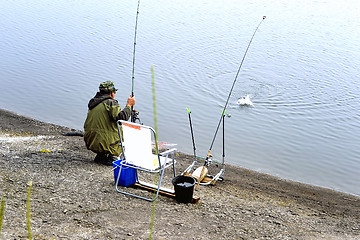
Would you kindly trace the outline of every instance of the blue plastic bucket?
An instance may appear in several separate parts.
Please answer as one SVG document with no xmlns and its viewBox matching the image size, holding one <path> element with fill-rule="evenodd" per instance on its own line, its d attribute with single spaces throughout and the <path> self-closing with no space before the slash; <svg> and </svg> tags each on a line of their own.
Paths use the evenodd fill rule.
<svg viewBox="0 0 360 240">
<path fill-rule="evenodd" d="M 130 167 L 124 166 L 122 166 L 120 177 L 118 184 L 118 185 L 126 187 L 136 183 L 137 179 L 137 174 L 136 169 Z M 119 174 L 120 166 L 121 168 L 121 163 L 123 159 L 121 159 L 113 162 L 114 172 L 114 177 L 115 185 Z"/>
</svg>

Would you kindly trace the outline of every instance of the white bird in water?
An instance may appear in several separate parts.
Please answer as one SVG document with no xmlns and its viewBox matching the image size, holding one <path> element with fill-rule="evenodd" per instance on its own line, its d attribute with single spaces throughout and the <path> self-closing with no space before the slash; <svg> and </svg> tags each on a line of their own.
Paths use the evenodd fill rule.
<svg viewBox="0 0 360 240">
<path fill-rule="evenodd" d="M 250 99 L 250 95 L 249 94 L 245 97 L 242 97 L 238 99 L 237 104 L 243 106 L 253 106 L 253 104 Z"/>
</svg>

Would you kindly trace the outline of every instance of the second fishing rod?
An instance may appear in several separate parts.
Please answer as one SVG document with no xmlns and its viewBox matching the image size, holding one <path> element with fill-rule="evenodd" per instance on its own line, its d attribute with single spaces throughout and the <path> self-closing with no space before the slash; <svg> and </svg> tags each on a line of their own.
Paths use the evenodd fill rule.
<svg viewBox="0 0 360 240">
<path fill-rule="evenodd" d="M 255 30 L 251 38 L 243 57 L 237 72 L 231 88 L 229 93 L 225 104 L 218 124 L 212 141 L 203 166 L 199 167 L 192 173 L 190 173 L 197 161 L 198 156 L 196 154 L 196 150 L 191 119 L 191 111 L 188 109 L 189 120 L 194 152 L 194 160 L 192 164 L 183 172 L 183 174 L 187 173 L 194 177 L 197 181 L 197 186 L 196 184 L 195 190 L 197 190 L 200 184 L 205 185 L 211 184 L 216 181 L 221 179 L 224 173 L 225 169 L 225 124 L 224 126 L 225 118 L 225 112 L 230 98 L 237 79 L 245 58 L 254 37 L 261 23 L 265 20 L 266 16 L 263 17 L 261 21 Z M 210 180 L 202 181 L 208 173 L 208 168 L 212 162 L 211 151 L 219 129 L 221 122 L 223 122 L 223 148 L 222 163 L 218 162 L 220 167 L 220 171 L 214 177 L 210 177 Z"/>
<path fill-rule="evenodd" d="M 243 64 L 248 51 L 251 44 L 255 35 L 261 24 L 266 18 L 266 16 L 263 16 L 262 20 L 260 22 L 254 32 L 250 40 L 239 67 L 234 80 L 232 86 L 230 90 L 220 118 L 218 124 L 213 138 L 209 149 L 207 154 L 206 159 L 205 165 L 207 164 L 207 160 L 210 159 L 211 159 L 211 154 L 212 148 L 216 138 L 222 119 L 223 121 L 223 116 L 225 112 L 230 98 L 236 82 L 238 78 L 239 73 Z"/>
</svg>

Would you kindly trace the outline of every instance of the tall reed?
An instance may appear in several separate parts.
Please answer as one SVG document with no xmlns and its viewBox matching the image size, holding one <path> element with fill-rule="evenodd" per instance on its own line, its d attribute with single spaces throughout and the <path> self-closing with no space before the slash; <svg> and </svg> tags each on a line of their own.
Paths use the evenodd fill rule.
<svg viewBox="0 0 360 240">
<path fill-rule="evenodd" d="M 2 228 L 3 220 L 5 205 L 5 196 L 3 196 L 1 201 L 0 214 L 0 238 L 1 236 L 1 232 Z"/>
<path fill-rule="evenodd" d="M 155 131 L 155 141 L 156 148 L 155 153 L 157 156 L 158 152 L 158 141 L 157 116 L 156 106 L 155 87 L 155 86 L 154 67 L 152 64 L 151 68 L 152 76 L 152 85 L 153 101 L 154 113 Z M 149 240 L 153 239 L 152 238 L 153 229 L 154 223 L 155 212 L 156 202 L 156 198 L 153 202 L 152 207 L 152 212 L 150 226 L 150 231 Z M 155 178 L 154 181 L 156 185 L 158 174 L 155 174 Z M 157 192 L 154 192 L 154 196 L 156 193 Z"/>
<path fill-rule="evenodd" d="M 31 223 L 31 219 L 30 202 L 31 191 L 32 185 L 32 180 L 31 182 L 30 180 L 29 185 L 27 192 L 27 200 L 26 207 L 27 205 L 26 217 L 27 223 L 28 239 L 31 240 L 32 240 Z"/>
</svg>

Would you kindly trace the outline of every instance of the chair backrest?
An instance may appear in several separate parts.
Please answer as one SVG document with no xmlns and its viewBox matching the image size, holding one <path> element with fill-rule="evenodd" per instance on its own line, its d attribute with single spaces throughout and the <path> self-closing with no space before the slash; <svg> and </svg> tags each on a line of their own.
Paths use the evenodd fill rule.
<svg viewBox="0 0 360 240">
<path fill-rule="evenodd" d="M 156 134 L 154 130 L 151 127 L 130 122 L 124 121 L 119 121 L 121 122 L 123 138 L 125 143 L 125 147 L 124 154 L 125 158 L 128 163 L 133 164 L 137 166 L 152 170 L 156 169 L 159 165 L 159 161 L 157 156 L 152 154 L 152 137 L 151 139 L 152 133 Z"/>
</svg>

